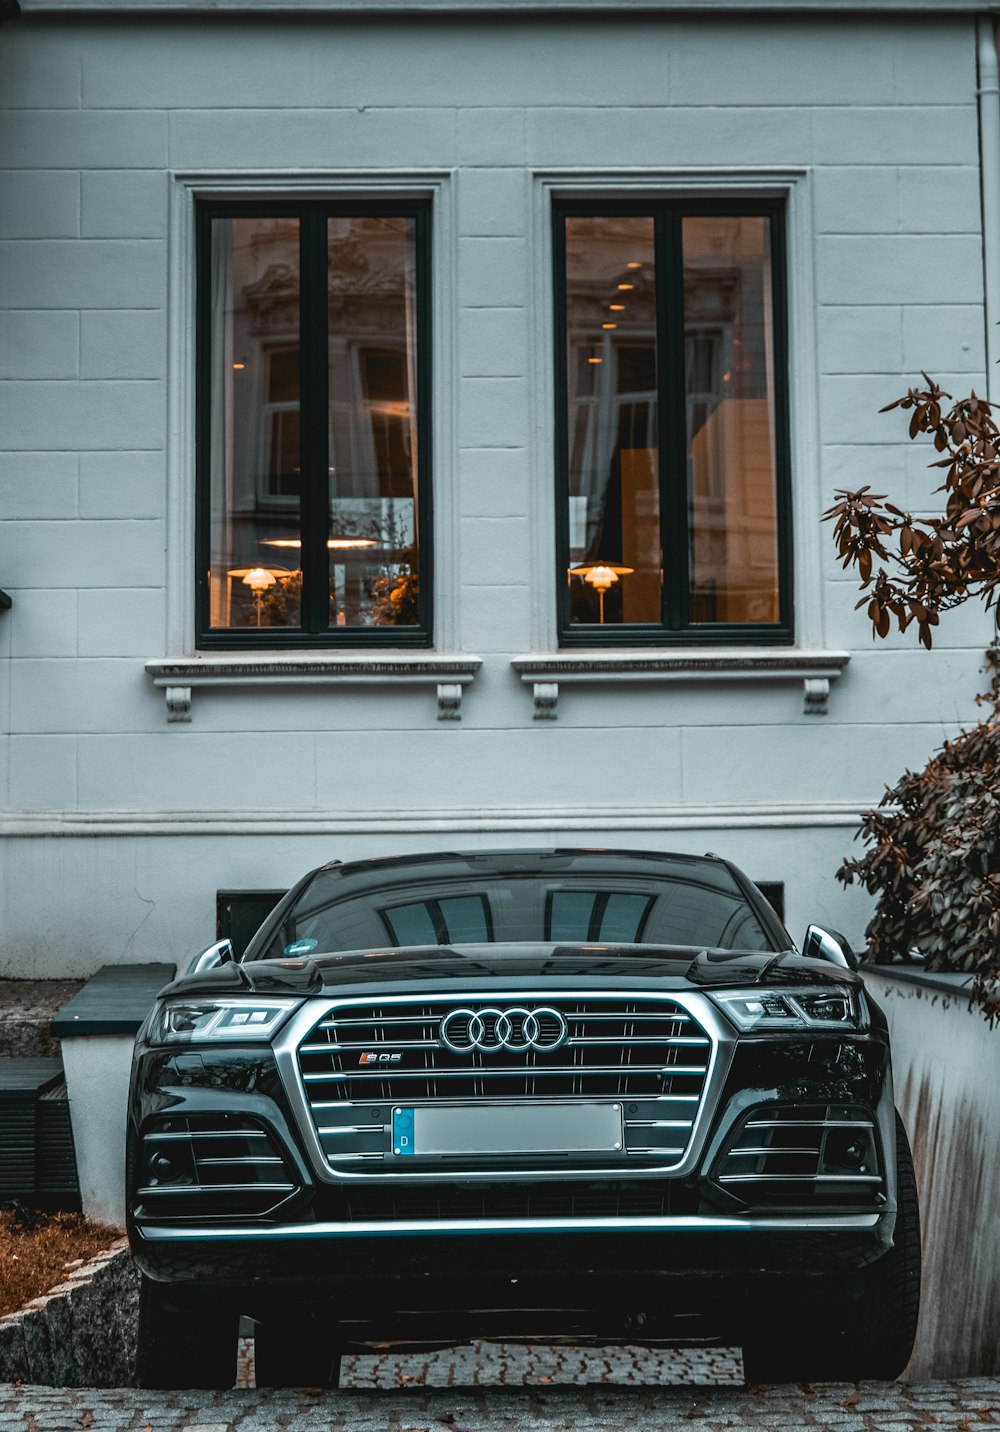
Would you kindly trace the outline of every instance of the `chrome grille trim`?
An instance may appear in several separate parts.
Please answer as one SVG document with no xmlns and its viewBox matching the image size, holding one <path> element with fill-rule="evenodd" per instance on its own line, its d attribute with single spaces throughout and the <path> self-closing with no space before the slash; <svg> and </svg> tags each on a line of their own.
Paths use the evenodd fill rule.
<svg viewBox="0 0 1000 1432">
<path fill-rule="evenodd" d="M 720 1178 L 721 1183 L 760 1182 L 787 1182 L 806 1181 L 814 1183 L 856 1183 L 879 1184 L 883 1181 L 879 1175 L 845 1174 L 836 1175 L 796 1174 L 759 1174 L 727 1175 Z"/>
<path fill-rule="evenodd" d="M 469 1069 L 435 1070 L 430 1074 L 425 1070 L 393 1069 L 390 1074 L 384 1067 L 303 1075 L 304 1083 L 311 1083 L 362 1080 L 374 1080 L 383 1083 L 400 1079 L 419 1079 L 430 1082 L 451 1078 L 468 1080 L 512 1077 L 524 1079 L 528 1073 L 531 1078 L 577 1076 L 585 1074 L 605 1074 L 610 1075 L 643 1074 L 674 1076 L 701 1076 L 707 1072 L 707 1066 L 635 1065 L 625 1067 L 617 1065 L 579 1066 L 563 1064 L 551 1067 L 531 1066 L 509 1069 L 474 1066 Z M 393 1096 L 380 1096 L 381 1102 L 393 1102 Z"/>
<path fill-rule="evenodd" d="M 160 1186 L 146 1186 L 138 1188 L 138 1195 L 146 1197 L 203 1197 L 208 1193 L 234 1193 L 245 1194 L 250 1193 L 291 1192 L 296 1185 L 286 1182 L 278 1182 L 266 1183 L 258 1182 L 253 1184 L 239 1183 L 172 1187 L 168 1189 Z"/>
<path fill-rule="evenodd" d="M 268 1136 L 263 1130 L 240 1130 L 224 1129 L 214 1130 L 203 1128 L 184 1132 L 150 1132 L 143 1137 L 149 1142 L 165 1142 L 181 1140 L 214 1140 L 239 1139 L 266 1140 Z"/>
<path fill-rule="evenodd" d="M 786 1119 L 782 1120 L 756 1120 L 747 1122 L 744 1128 L 779 1128 L 788 1127 L 790 1123 L 797 1127 L 836 1128 L 866 1129 L 871 1130 L 875 1128 L 875 1124 L 870 1121 L 858 1120 L 827 1120 Z"/>
<path fill-rule="evenodd" d="M 460 1166 L 462 1180 L 496 1179 L 497 1166 L 474 1167 L 471 1160 L 409 1170 L 388 1154 L 388 1136 L 394 1087 L 408 1107 L 445 1102 L 568 1103 L 607 1098 L 640 1103 L 624 1120 L 636 1143 L 624 1156 L 582 1155 L 549 1165 L 517 1166 L 517 1179 L 580 1178 L 608 1177 L 643 1178 L 668 1172 L 679 1177 L 694 1171 L 703 1152 L 709 1117 L 716 1106 L 736 1042 L 735 1033 L 706 996 L 690 990 L 622 989 L 486 986 L 474 982 L 455 990 L 441 989 L 404 994 L 373 994 L 308 1001 L 281 1031 L 274 1044 L 276 1059 L 311 1164 L 319 1181 L 329 1183 L 385 1181 L 432 1182 Z M 299 1055 L 318 1043 L 324 1055 L 403 1051 L 406 1025 L 436 1031 L 449 1008 L 473 1007 L 540 1006 L 562 1009 L 571 1025 L 571 1039 L 593 1034 L 593 1040 L 552 1051 L 562 1077 L 572 1081 L 592 1070 L 599 1078 L 615 1080 L 613 1092 L 589 1092 L 584 1084 L 573 1085 L 575 1093 L 549 1092 L 542 1056 L 519 1068 L 478 1062 L 453 1071 L 388 1069 L 382 1064 L 369 1070 L 316 1069 L 314 1058 L 300 1068 Z M 625 1039 L 649 1040 L 658 1027 L 675 1026 L 658 1040 L 668 1059 L 631 1065 L 628 1060 L 644 1046 L 625 1045 Z M 585 1064 L 600 1044 L 632 1050 L 621 1063 Z M 617 1081 L 631 1070 L 648 1082 L 644 1092 L 633 1093 Z M 368 1146 L 345 1153 L 340 1131 L 349 1128 Z M 350 1099 L 330 1098 L 350 1077 L 359 1079 Z M 595 1021 L 619 1023 L 622 1037 L 590 1029 Z M 370 1043 L 357 1030 L 372 1030 L 376 1010 L 378 1028 L 391 1033 Z M 518 1091 L 513 1075 L 539 1080 L 533 1092 Z M 435 1051 L 416 1039 L 414 1057 L 429 1060 Z M 401 1073 L 436 1081 L 420 1091 L 412 1077 L 393 1083 Z M 698 1049 L 698 1060 L 672 1064 L 669 1059 Z M 458 1075 L 468 1080 L 469 1095 L 464 1098 Z M 382 1122 L 363 1116 L 377 1111 Z M 661 1080 L 652 1093 L 648 1081 Z M 351 1039 L 335 1038 L 349 1029 Z"/>
</svg>

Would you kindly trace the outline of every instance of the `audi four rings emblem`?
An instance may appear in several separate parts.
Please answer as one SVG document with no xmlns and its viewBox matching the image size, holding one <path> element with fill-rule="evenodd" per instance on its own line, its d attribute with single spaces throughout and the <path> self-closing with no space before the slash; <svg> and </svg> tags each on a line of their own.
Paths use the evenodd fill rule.
<svg viewBox="0 0 1000 1432">
<path fill-rule="evenodd" d="M 450 1011 L 441 1022 L 439 1032 L 442 1043 L 454 1053 L 465 1054 L 477 1049 L 486 1052 L 524 1052 L 530 1050 L 551 1051 L 560 1047 L 568 1036 L 568 1026 L 563 1013 L 549 1006 L 530 1010 L 524 1007 L 491 1008 L 477 1010 L 462 1008 Z"/>
</svg>

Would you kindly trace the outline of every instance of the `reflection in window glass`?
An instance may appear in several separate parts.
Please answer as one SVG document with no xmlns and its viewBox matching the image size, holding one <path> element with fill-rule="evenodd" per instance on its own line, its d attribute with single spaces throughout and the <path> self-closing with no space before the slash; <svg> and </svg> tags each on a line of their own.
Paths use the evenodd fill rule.
<svg viewBox="0 0 1000 1432">
<path fill-rule="evenodd" d="M 690 621 L 694 622 L 771 623 L 778 621 L 778 534 L 775 444 L 771 268 L 768 221 L 758 216 L 685 217 L 683 227 L 687 431 L 689 464 Z"/>
<path fill-rule="evenodd" d="M 775 205 L 756 212 L 698 212 L 695 201 L 652 200 L 626 213 L 567 205 L 560 223 L 562 246 L 557 265 L 565 308 L 559 363 L 566 403 L 559 439 L 562 514 L 558 580 L 567 582 L 561 618 L 569 642 L 590 639 L 579 627 L 635 628 L 630 641 L 755 635 L 751 627 L 771 628 L 770 636 L 791 636 L 788 591 L 783 601 L 779 520 L 785 496 L 785 442 L 776 404 L 784 363 L 774 346 L 781 217 Z"/>
<path fill-rule="evenodd" d="M 549 905 L 549 938 L 555 941 L 579 942 L 598 941 L 613 943 L 634 943 L 640 940 L 642 930 L 653 900 L 651 896 L 609 892 L 564 891 L 552 892 Z"/>
<path fill-rule="evenodd" d="M 550 899 L 548 939 L 561 942 L 588 940 L 595 897 L 591 891 L 558 891 L 553 893 Z"/>
<path fill-rule="evenodd" d="M 660 526 L 657 423 L 656 290 L 653 218 L 610 216 L 566 220 L 566 265 L 569 487 L 569 580 L 572 622 L 606 624 L 660 622 Z"/>
<path fill-rule="evenodd" d="M 296 551 L 299 539 L 299 221 L 294 218 L 216 218 L 211 236 L 212 290 L 210 590 L 210 622 L 213 627 L 297 627 L 300 623 L 299 598 L 301 584 Z M 280 530 L 293 544 L 284 550 L 266 545 Z"/>
<path fill-rule="evenodd" d="M 482 943 L 490 940 L 487 907 L 483 896 L 458 896 L 394 907 L 382 912 L 392 942 L 399 946 L 434 944 Z"/>
<path fill-rule="evenodd" d="M 415 349 L 415 240 L 413 219 L 403 217 L 331 218 L 328 222 L 329 323 L 330 547 L 331 626 L 404 626 L 418 623 L 417 476 Z"/>
<path fill-rule="evenodd" d="M 201 314 L 208 330 L 199 391 L 203 448 L 198 480 L 210 489 L 201 510 L 208 549 L 199 555 L 200 583 L 207 572 L 209 629 L 291 628 L 316 634 L 341 628 L 412 628 L 421 624 L 418 491 L 417 270 L 418 218 L 413 215 L 331 215 L 326 207 L 303 205 L 293 214 L 246 217 L 206 212 L 200 283 Z"/>
<path fill-rule="evenodd" d="M 315 939 L 317 953 L 382 948 L 387 940 L 396 947 L 493 943 L 624 944 L 762 949 L 772 946 L 750 903 L 724 867 L 704 864 L 689 872 L 685 866 L 669 877 L 645 877 L 639 872 L 617 880 L 602 881 L 600 873 L 561 874 L 555 883 L 539 875 L 447 875 L 447 892 L 436 894 L 440 882 L 401 877 L 395 889 L 391 876 L 360 890 L 333 870 L 320 870 L 284 916 L 267 949 L 267 957 L 280 957 L 288 945 L 303 939 Z M 368 872 L 358 880 L 371 882 Z"/>
<path fill-rule="evenodd" d="M 644 922 L 652 902 L 649 897 L 624 894 L 612 894 L 607 896 L 601 921 L 600 939 L 610 942 L 634 942 L 639 940 Z"/>
</svg>

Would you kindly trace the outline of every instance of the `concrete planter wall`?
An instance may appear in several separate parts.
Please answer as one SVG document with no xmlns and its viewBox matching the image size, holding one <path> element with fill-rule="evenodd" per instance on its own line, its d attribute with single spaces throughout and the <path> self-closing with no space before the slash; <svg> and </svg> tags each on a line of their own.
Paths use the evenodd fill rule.
<svg viewBox="0 0 1000 1432">
<path fill-rule="evenodd" d="M 906 1374 L 909 1380 L 997 1374 L 1000 1369 L 1000 1146 L 1000 1029 L 991 1029 L 977 1008 L 971 1008 L 963 975 L 928 976 L 893 967 L 890 971 L 866 972 L 866 983 L 890 1022 L 897 1103 L 913 1144 L 923 1223 L 924 1271 L 921 1317 L 914 1354 Z"/>
<path fill-rule="evenodd" d="M 123 1239 L 82 1266 L 64 1282 L 11 1315 L 0 1318 L 0 1382 L 21 1381 L 38 1385 L 69 1387 L 119 1387 L 134 1384 L 138 1277 Z"/>
</svg>

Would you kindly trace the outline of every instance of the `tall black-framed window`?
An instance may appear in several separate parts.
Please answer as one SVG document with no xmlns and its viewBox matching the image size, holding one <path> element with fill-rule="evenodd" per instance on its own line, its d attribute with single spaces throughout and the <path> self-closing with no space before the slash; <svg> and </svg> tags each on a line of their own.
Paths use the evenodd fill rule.
<svg viewBox="0 0 1000 1432">
<path fill-rule="evenodd" d="M 203 647 L 427 646 L 431 642 L 430 237 L 431 208 L 423 202 L 309 200 L 204 204 L 197 213 L 197 641 Z"/>
<path fill-rule="evenodd" d="M 616 644 L 790 643 L 793 636 L 791 523 L 787 417 L 787 342 L 783 208 L 779 202 L 665 200 L 563 201 L 554 206 L 556 333 L 557 604 L 563 645 Z"/>
</svg>

